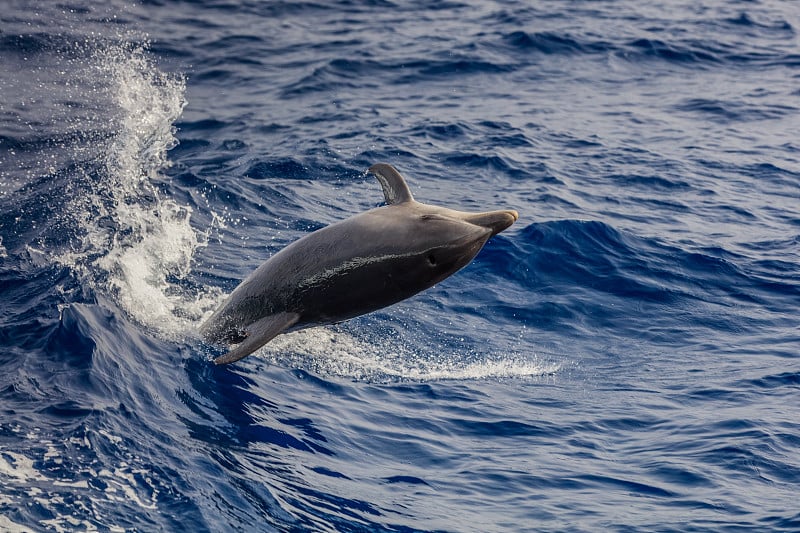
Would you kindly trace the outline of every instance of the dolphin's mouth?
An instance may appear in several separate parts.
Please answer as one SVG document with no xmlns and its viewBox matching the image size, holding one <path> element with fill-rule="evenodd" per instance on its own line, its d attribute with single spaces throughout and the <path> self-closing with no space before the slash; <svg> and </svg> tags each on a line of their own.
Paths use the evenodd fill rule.
<svg viewBox="0 0 800 533">
<path fill-rule="evenodd" d="M 489 229 L 491 232 L 491 237 L 506 229 L 518 220 L 519 216 L 516 210 L 499 210 L 481 213 L 463 215 L 463 220 L 469 223 Z"/>
</svg>

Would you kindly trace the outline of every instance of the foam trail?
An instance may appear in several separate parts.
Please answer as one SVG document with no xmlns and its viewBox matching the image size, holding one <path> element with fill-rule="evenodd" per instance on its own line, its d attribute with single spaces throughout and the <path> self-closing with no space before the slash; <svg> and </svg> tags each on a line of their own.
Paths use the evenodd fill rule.
<svg viewBox="0 0 800 533">
<path fill-rule="evenodd" d="M 305 369 L 324 375 L 330 375 L 372 382 L 464 380 L 535 377 L 556 374 L 561 368 L 561 364 L 543 360 L 537 356 L 527 357 L 510 354 L 475 354 L 466 362 L 464 354 L 443 354 L 419 353 L 404 343 L 383 339 L 377 344 L 332 328 L 320 327 L 295 332 L 278 336 L 256 353 L 270 362 L 284 366 Z"/>
</svg>

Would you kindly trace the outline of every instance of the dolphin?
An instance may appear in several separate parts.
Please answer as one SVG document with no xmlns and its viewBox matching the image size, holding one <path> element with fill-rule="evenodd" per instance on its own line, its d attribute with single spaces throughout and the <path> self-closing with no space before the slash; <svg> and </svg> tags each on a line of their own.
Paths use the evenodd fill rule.
<svg viewBox="0 0 800 533">
<path fill-rule="evenodd" d="M 223 303 L 199 328 L 204 341 L 214 344 L 238 344 L 233 349 L 213 361 L 217 364 L 231 363 L 246 357 L 281 333 L 341 322 L 394 304 L 438 283 L 470 263 L 490 238 L 513 224 L 519 217 L 515 210 L 504 210 L 470 213 L 425 204 L 415 201 L 403 176 L 392 165 L 381 163 L 368 168 L 384 189 L 385 204 L 315 231 L 290 244 L 269 258 L 238 286 Z"/>
</svg>

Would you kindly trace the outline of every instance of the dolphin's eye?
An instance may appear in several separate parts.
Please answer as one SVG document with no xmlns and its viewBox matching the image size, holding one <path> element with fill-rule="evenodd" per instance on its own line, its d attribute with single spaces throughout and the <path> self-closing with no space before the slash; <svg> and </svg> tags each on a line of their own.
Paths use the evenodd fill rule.
<svg viewBox="0 0 800 533">
<path fill-rule="evenodd" d="M 435 256 L 433 254 L 429 254 L 427 258 L 429 263 L 431 266 L 435 266 L 437 264 Z"/>
</svg>

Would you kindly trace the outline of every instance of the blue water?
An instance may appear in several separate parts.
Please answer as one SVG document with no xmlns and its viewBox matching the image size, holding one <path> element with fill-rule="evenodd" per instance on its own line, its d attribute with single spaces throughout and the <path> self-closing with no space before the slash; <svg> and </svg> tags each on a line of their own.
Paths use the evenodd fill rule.
<svg viewBox="0 0 800 533">
<path fill-rule="evenodd" d="M 270 2 L 230 0 L 36 3 L 5 0 L 0 18 L 0 501 L 0 531 L 800 531 L 800 13 L 793 2 L 774 0 L 646 3 L 629 0 L 526 2 Z M 194 330 L 239 282 L 272 253 L 310 231 L 382 203 L 380 187 L 364 170 L 375 162 L 390 162 L 406 175 L 418 200 L 463 210 L 517 209 L 520 221 L 491 240 L 469 267 L 408 301 L 343 324 L 283 335 L 237 365 L 216 367 L 209 361 L 225 349 L 202 344 Z"/>
</svg>

